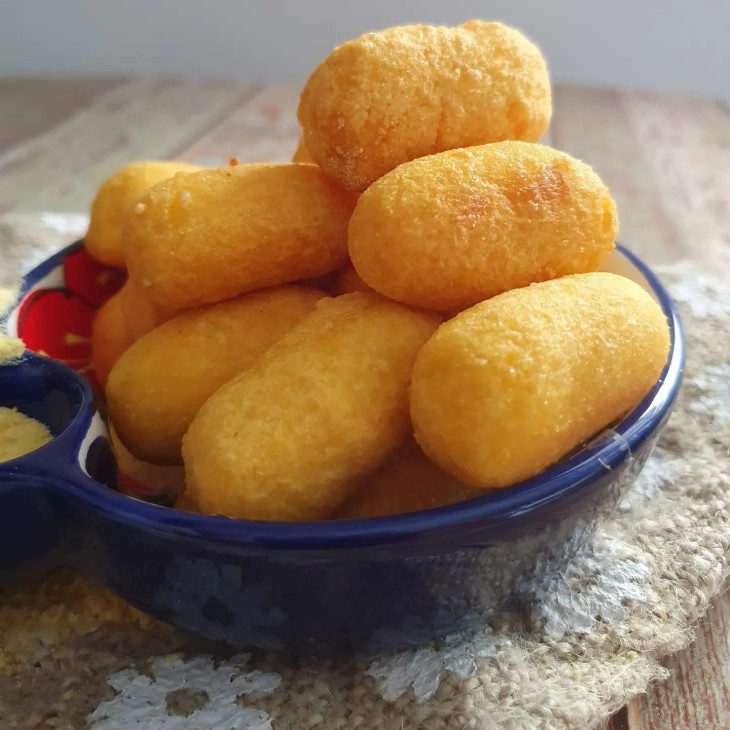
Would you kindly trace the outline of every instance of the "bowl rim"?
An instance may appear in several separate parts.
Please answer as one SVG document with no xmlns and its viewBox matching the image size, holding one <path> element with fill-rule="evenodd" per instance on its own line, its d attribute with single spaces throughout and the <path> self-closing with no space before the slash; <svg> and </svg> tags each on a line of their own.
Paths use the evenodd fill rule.
<svg viewBox="0 0 730 730">
<path fill-rule="evenodd" d="M 68 454 L 69 442 L 73 443 L 78 436 L 78 431 L 95 411 L 93 391 L 88 380 L 61 362 L 26 349 L 19 357 L 2 363 L 0 370 L 10 369 L 11 384 L 13 376 L 12 370 L 22 371 L 31 368 L 38 373 L 42 372 L 46 378 L 53 379 L 56 390 L 62 391 L 66 397 L 72 397 L 78 401 L 73 416 L 60 432 L 52 436 L 51 440 L 30 451 L 10 459 L 0 462 L 0 478 L 9 479 L 14 473 L 39 472 L 32 467 L 39 463 L 52 463 L 54 459 Z M 72 448 L 73 454 L 77 450 Z"/>
<path fill-rule="evenodd" d="M 385 546 L 454 531 L 472 525 L 498 524 L 523 517 L 591 485 L 615 469 L 659 429 L 671 409 L 681 385 L 685 356 L 683 329 L 677 308 L 660 280 L 640 258 L 618 243 L 615 249 L 633 265 L 646 280 L 667 318 L 670 334 L 670 349 L 666 365 L 656 383 L 642 400 L 614 429 L 605 431 L 577 454 L 518 484 L 455 504 L 409 513 L 378 517 L 308 522 L 277 522 L 247 520 L 184 512 L 133 498 L 110 489 L 83 475 L 61 475 L 55 482 L 64 492 L 78 499 L 85 507 L 110 520 L 173 537 L 193 538 L 211 543 L 280 550 L 324 550 Z M 79 245 L 78 241 L 44 261 L 27 275 L 21 288 L 21 296 Z M 83 407 L 76 418 L 84 418 Z"/>
</svg>

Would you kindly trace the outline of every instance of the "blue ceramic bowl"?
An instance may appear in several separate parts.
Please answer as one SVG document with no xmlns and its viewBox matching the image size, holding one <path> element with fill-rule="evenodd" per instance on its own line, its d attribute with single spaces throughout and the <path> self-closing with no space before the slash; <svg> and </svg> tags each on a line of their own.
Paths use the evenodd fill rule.
<svg viewBox="0 0 730 730">
<path fill-rule="evenodd" d="M 31 454 L 0 465 L 0 564 L 8 568 L 31 556 L 50 551 L 52 558 L 75 565 L 145 612 L 180 627 L 239 646 L 292 651 L 353 650 L 392 648 L 481 624 L 487 616 L 527 597 L 564 567 L 612 511 L 645 462 L 671 410 L 681 383 L 684 355 L 682 328 L 675 308 L 660 282 L 641 261 L 624 249 L 616 251 L 605 268 L 633 278 L 653 294 L 667 315 L 672 341 L 668 363 L 654 387 L 630 414 L 583 449 L 540 475 L 515 486 L 457 505 L 391 517 L 298 524 L 246 521 L 186 513 L 134 499 L 115 491 L 113 458 L 87 380 L 65 366 L 29 353 L 18 363 L 0 367 L 0 405 L 13 406 L 46 423 L 56 438 Z M 33 289 L 73 248 L 51 259 L 28 276 L 24 289 Z"/>
</svg>

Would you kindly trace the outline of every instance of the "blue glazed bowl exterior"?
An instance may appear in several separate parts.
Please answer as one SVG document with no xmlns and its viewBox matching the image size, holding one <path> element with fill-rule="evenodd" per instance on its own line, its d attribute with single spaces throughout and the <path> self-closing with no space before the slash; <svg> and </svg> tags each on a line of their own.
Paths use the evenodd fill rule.
<svg viewBox="0 0 730 730">
<path fill-rule="evenodd" d="M 191 514 L 132 499 L 113 490 L 108 447 L 100 434 L 90 391 L 77 374 L 64 372 L 83 392 L 80 413 L 57 439 L 33 454 L 0 466 L 0 552 L 12 557 L 21 525 L 34 524 L 28 541 L 38 550 L 55 544 L 57 554 L 103 582 L 135 606 L 174 625 L 242 647 L 301 652 L 394 649 L 440 635 L 483 625 L 484 618 L 528 596 L 562 569 L 612 511 L 645 462 L 669 414 L 680 385 L 684 358 L 683 336 L 678 315 L 663 287 L 637 257 L 622 249 L 623 260 L 639 273 L 662 306 L 671 326 L 672 346 L 667 366 L 651 392 L 622 422 L 596 439 L 582 451 L 529 481 L 467 502 L 417 513 L 380 518 L 297 524 L 254 522 Z M 0 371 L 0 405 L 6 395 Z M 30 355 L 23 367 L 43 359 Z M 28 502 L 18 496 L 25 490 Z"/>
</svg>

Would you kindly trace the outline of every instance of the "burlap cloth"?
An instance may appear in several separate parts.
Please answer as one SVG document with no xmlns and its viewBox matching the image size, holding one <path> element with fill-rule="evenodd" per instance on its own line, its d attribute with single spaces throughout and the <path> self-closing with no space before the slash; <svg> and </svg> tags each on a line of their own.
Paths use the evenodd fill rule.
<svg viewBox="0 0 730 730">
<path fill-rule="evenodd" d="M 666 675 L 659 660 L 691 642 L 694 625 L 726 583 L 730 539 L 730 282 L 701 276 L 688 263 L 659 270 L 681 308 L 687 332 L 689 356 L 683 393 L 656 451 L 615 517 L 596 535 L 592 548 L 520 613 L 499 617 L 476 640 L 453 636 L 437 645 L 421 646 L 396 655 L 296 664 L 271 654 L 236 655 L 144 618 L 102 589 L 64 573 L 0 593 L 0 728 L 72 728 L 158 730 L 269 728 L 412 728 L 589 729 L 597 726 L 633 696 Z M 23 270 L 83 231 L 84 218 L 64 216 L 6 216 L 0 223 L 0 285 L 6 285 Z M 718 277 L 728 274 L 727 262 L 719 262 Z"/>
</svg>

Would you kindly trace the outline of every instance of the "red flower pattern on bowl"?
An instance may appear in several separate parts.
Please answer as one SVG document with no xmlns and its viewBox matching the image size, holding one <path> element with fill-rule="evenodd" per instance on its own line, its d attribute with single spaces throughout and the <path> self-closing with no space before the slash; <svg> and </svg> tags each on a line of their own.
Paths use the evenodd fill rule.
<svg viewBox="0 0 730 730">
<path fill-rule="evenodd" d="M 110 297 L 120 289 L 126 279 L 126 270 L 104 265 L 94 259 L 79 242 L 49 259 L 48 266 L 37 280 L 29 281 L 30 286 L 24 291 L 16 311 L 15 334 L 22 339 L 28 349 L 56 360 L 81 373 L 89 380 L 98 395 L 102 393 L 91 364 L 91 336 L 93 321 L 97 311 Z M 152 500 L 159 496 L 155 490 L 119 471 L 117 478 L 117 488 L 124 493 L 143 499 Z"/>
</svg>

